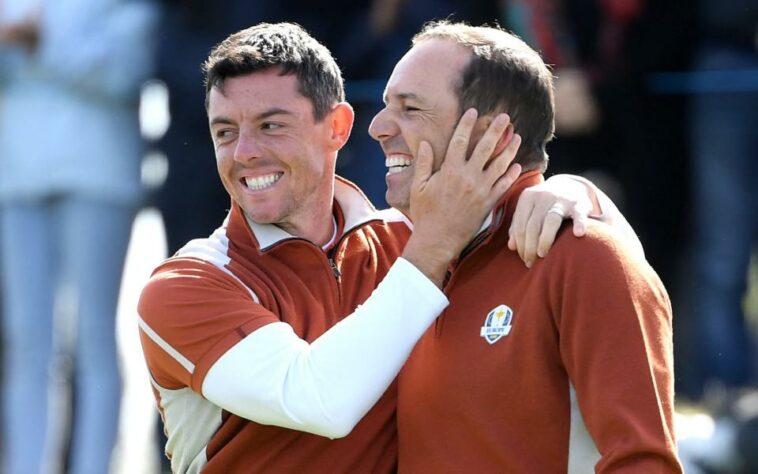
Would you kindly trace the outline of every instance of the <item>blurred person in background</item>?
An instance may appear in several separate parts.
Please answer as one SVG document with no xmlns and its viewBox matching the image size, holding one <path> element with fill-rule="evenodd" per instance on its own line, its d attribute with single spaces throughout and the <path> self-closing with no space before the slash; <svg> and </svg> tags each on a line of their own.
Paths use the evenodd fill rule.
<svg viewBox="0 0 758 474">
<path fill-rule="evenodd" d="M 659 95 L 648 86 L 647 79 L 650 72 L 686 69 L 691 41 L 692 13 L 687 3 L 669 0 L 503 0 L 504 23 L 543 55 L 547 63 L 553 65 L 556 82 L 556 139 L 550 146 L 551 156 L 555 156 L 552 172 L 577 171 L 592 177 L 612 196 L 639 234 L 647 257 L 668 288 L 675 289 L 682 255 L 679 241 L 685 237 L 687 180 L 678 179 L 687 169 L 685 131 L 685 102 L 680 95 Z M 661 234 L 661 229 L 666 229 L 665 239 Z"/>
<path fill-rule="evenodd" d="M 694 11 L 687 3 L 674 0 L 503 0 L 505 23 L 541 52 L 547 62 L 553 65 L 556 78 L 556 139 L 550 146 L 553 172 L 578 171 L 600 184 L 618 204 L 639 234 L 649 260 L 670 292 L 679 317 L 674 318 L 677 377 L 677 393 L 689 393 L 696 380 L 694 360 L 698 359 L 693 313 L 689 308 L 692 294 L 684 289 L 690 274 L 683 241 L 687 239 L 689 180 L 680 178 L 688 175 L 690 165 L 686 135 L 686 99 L 682 94 L 659 90 L 651 86 L 650 76 L 663 71 L 682 71 L 688 68 L 693 41 Z"/>
<path fill-rule="evenodd" d="M 692 464 L 691 473 L 758 473 L 758 396 L 755 322 L 752 328 L 748 321 L 746 295 L 751 254 L 755 255 L 758 238 L 758 200 L 755 196 L 755 185 L 758 181 L 758 56 L 758 4 L 753 0 L 698 0 L 697 5 L 697 34 L 691 71 L 678 77 L 675 85 L 688 96 L 690 107 L 688 124 L 692 167 L 691 173 L 692 271 L 689 283 L 690 307 L 694 327 L 688 361 L 692 375 L 684 391 L 715 419 L 715 429 L 709 437 L 688 439 L 681 444 Z"/>
<path fill-rule="evenodd" d="M 693 389 L 693 395 L 702 395 L 712 382 L 732 389 L 756 384 L 754 341 L 746 322 L 743 304 L 751 255 L 758 241 L 758 200 L 754 194 L 758 176 L 758 82 L 754 78 L 751 84 L 743 79 L 747 73 L 758 77 L 758 4 L 753 0 L 698 0 L 699 38 L 694 56 L 693 71 L 698 80 L 693 82 L 689 125 L 692 159 L 692 215 L 694 246 L 693 260 L 694 272 L 693 310 L 697 324 L 697 351 L 698 383 Z"/>
<path fill-rule="evenodd" d="M 60 436 L 70 407 L 60 406 L 63 394 L 48 390 L 52 380 L 70 379 L 73 401 L 68 472 L 107 473 L 117 433 L 121 386 L 115 340 L 115 314 L 123 263 L 134 214 L 141 200 L 140 165 L 143 151 L 137 112 L 141 84 L 151 73 L 156 7 L 146 0 L 4 0 L 0 5 L 0 40 L 3 62 L 0 120 L 0 232 L 4 303 L 3 320 L 4 378 L 2 386 L 4 449 L 4 473 L 56 472 L 66 469 Z"/>
</svg>

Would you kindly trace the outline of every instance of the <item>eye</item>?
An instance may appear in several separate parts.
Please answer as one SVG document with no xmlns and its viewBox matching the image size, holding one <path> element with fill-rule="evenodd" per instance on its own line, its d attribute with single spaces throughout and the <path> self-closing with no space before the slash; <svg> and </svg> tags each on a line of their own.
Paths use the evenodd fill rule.
<svg viewBox="0 0 758 474">
<path fill-rule="evenodd" d="M 420 108 L 408 105 L 407 105 L 403 107 L 403 110 L 407 112 L 413 112 L 422 110 Z"/>
<path fill-rule="evenodd" d="M 216 130 L 214 133 L 214 138 L 218 141 L 225 141 L 234 136 L 235 130 L 230 128 L 223 128 Z"/>
<path fill-rule="evenodd" d="M 261 126 L 262 131 L 263 130 L 275 130 L 283 127 L 283 125 L 278 123 L 266 122 L 264 122 Z"/>
</svg>

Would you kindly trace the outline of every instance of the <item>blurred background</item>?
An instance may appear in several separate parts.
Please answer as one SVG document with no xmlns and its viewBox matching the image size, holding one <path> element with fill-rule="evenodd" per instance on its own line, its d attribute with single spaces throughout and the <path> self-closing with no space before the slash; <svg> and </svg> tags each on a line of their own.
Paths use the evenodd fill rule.
<svg viewBox="0 0 758 474">
<path fill-rule="evenodd" d="M 384 157 L 366 130 L 381 105 L 382 86 L 424 21 L 443 18 L 501 25 L 527 40 L 553 67 L 556 78 L 556 139 L 551 145 L 548 174 L 571 173 L 587 176 L 612 197 L 640 236 L 648 259 L 668 288 L 674 309 L 678 436 L 682 458 L 689 473 L 758 473 L 758 398 L 756 341 L 758 337 L 758 197 L 758 0 L 354 0 L 264 2 L 243 0 L 0 0 L 0 311 L 2 343 L 2 472 L 12 473 L 61 472 L 167 473 L 159 424 L 137 337 L 135 303 L 154 265 L 193 238 L 206 236 L 223 220 L 230 203 L 217 177 L 204 107 L 201 65 L 211 47 L 230 33 L 261 21 L 297 21 L 333 52 L 345 75 L 348 100 L 356 108 L 356 124 L 349 144 L 340 154 L 337 173 L 358 183 L 377 206 L 384 207 Z"/>
</svg>

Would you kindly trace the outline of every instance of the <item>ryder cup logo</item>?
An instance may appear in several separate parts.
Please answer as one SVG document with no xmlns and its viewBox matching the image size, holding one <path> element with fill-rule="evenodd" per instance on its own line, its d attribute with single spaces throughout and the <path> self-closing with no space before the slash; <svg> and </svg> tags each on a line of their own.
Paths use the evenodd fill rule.
<svg viewBox="0 0 758 474">
<path fill-rule="evenodd" d="M 503 337 L 508 335 L 511 329 L 512 324 L 511 324 L 513 312 L 508 306 L 503 305 L 499 305 L 488 313 L 485 319 L 485 322 L 481 329 L 480 334 L 489 344 L 493 344 Z"/>
</svg>

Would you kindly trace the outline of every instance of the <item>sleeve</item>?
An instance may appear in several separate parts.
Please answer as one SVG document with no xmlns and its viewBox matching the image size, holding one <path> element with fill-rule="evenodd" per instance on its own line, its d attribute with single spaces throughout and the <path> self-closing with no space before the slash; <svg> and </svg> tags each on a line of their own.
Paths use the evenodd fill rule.
<svg viewBox="0 0 758 474">
<path fill-rule="evenodd" d="M 581 176 L 567 174 L 561 176 L 581 182 L 586 186 L 594 193 L 599 205 L 601 213 L 599 216 L 590 216 L 593 218 L 611 226 L 618 231 L 621 238 L 625 240 L 634 254 L 640 258 L 645 259 L 644 249 L 635 231 L 615 204 L 605 193 L 592 182 Z"/>
<path fill-rule="evenodd" d="M 44 35 L 40 44 L 39 61 L 41 70 L 71 87 L 93 96 L 103 99 L 136 102 L 141 86 L 153 73 L 156 32 L 160 13 L 156 4 L 149 0 L 112 1 L 90 0 L 86 2 L 52 2 L 45 8 L 42 23 Z M 78 9 L 73 4 L 87 4 Z"/>
<path fill-rule="evenodd" d="M 198 260 L 182 259 L 172 259 L 160 266 L 143 290 L 138 304 L 139 324 L 143 350 L 152 378 L 161 386 L 171 389 L 190 387 L 199 393 L 202 380 L 208 369 L 221 355 L 254 331 L 261 327 L 279 321 L 275 315 L 256 302 L 256 296 L 236 279 L 215 266 Z"/>
<path fill-rule="evenodd" d="M 385 391 L 399 371 L 415 343 L 447 304 L 444 294 L 409 262 L 399 258 L 372 295 L 351 314 L 310 344 L 298 337 L 289 325 L 278 321 L 273 314 L 268 318 L 255 318 L 247 328 L 258 326 L 224 352 L 210 366 L 205 377 L 192 376 L 192 387 L 213 403 L 230 412 L 255 422 L 280 426 L 334 438 L 346 436 Z M 250 301 L 250 314 L 261 313 L 261 306 Z M 246 331 L 232 330 L 236 337 Z M 261 324 L 262 319 L 270 322 Z"/>
<path fill-rule="evenodd" d="M 573 248 L 562 252 L 563 259 L 551 274 L 550 297 L 560 334 L 560 353 L 577 396 L 579 407 L 588 430 L 601 454 L 596 473 L 680 473 L 682 468 L 677 458 L 673 420 L 673 356 L 671 306 L 663 285 L 647 263 L 630 255 L 629 250 L 617 241 L 599 225 L 591 226 L 585 239 L 563 240 Z"/>
</svg>

